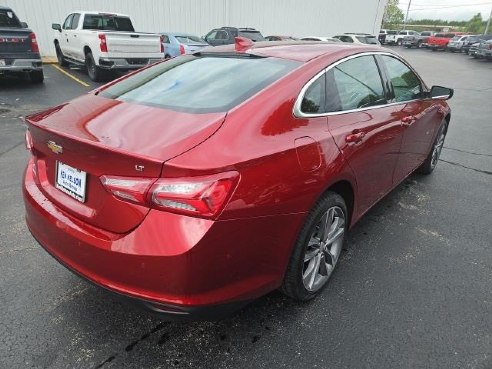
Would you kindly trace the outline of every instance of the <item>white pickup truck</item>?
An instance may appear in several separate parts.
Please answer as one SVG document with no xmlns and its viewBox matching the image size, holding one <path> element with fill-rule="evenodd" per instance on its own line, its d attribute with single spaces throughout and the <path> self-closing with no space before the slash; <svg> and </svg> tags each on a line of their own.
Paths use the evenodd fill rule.
<svg viewBox="0 0 492 369">
<path fill-rule="evenodd" d="M 89 77 L 94 81 L 99 81 L 104 79 L 109 70 L 130 70 L 139 68 L 162 59 L 164 55 L 163 45 L 160 34 L 140 33 L 135 32 L 129 16 L 121 14 L 100 12 L 87 12 L 81 11 L 69 14 L 62 25 L 58 24 L 52 24 L 52 28 L 57 31 L 54 41 L 58 62 L 62 66 L 66 66 L 70 63 L 86 66 Z"/>
<path fill-rule="evenodd" d="M 395 44 L 400 46 L 403 42 L 404 37 L 407 36 L 418 36 L 419 34 L 418 32 L 411 30 L 402 30 L 396 33 L 387 34 L 385 39 L 385 43 L 390 45 Z"/>
</svg>

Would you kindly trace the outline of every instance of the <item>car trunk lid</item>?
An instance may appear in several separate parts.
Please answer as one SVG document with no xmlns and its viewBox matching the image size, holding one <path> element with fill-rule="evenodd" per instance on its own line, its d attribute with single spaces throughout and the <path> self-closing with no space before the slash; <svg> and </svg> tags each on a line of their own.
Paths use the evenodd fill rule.
<svg viewBox="0 0 492 369">
<path fill-rule="evenodd" d="M 38 185 L 45 196 L 58 206 L 78 219 L 102 229 L 117 233 L 126 233 L 139 225 L 150 209 L 143 206 L 119 200 L 107 191 L 99 178 L 104 175 L 127 177 L 137 177 L 156 178 L 160 177 L 163 163 L 198 145 L 212 135 L 224 121 L 225 113 L 192 114 L 119 101 L 88 94 L 73 101 L 30 116 L 26 118 L 32 142 L 38 181 Z M 66 165 L 86 173 L 84 199 L 77 199 L 59 188 L 60 167 L 64 169 Z"/>
</svg>

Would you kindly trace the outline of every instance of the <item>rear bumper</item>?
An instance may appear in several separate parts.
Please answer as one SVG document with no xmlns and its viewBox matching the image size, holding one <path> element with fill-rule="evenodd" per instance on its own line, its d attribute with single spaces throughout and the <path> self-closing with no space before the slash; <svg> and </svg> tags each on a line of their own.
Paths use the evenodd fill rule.
<svg viewBox="0 0 492 369">
<path fill-rule="evenodd" d="M 4 60 L 5 65 L 0 65 L 0 72 L 18 72 L 35 71 L 42 70 L 42 63 L 41 59 L 2 59 L 0 56 L 0 59 Z"/>
<path fill-rule="evenodd" d="M 99 58 L 99 62 L 98 65 L 100 68 L 114 70 L 125 70 L 138 69 L 148 65 L 162 60 L 164 58 Z"/>
<path fill-rule="evenodd" d="M 26 221 L 30 231 L 39 243 L 62 264 L 79 275 L 95 284 L 117 293 L 133 298 L 154 311 L 178 318 L 202 318 L 220 315 L 234 310 L 251 300 L 279 287 L 284 273 L 297 232 L 304 218 L 304 214 L 296 214 L 225 221 L 212 221 L 152 210 L 137 228 L 126 234 L 114 234 L 84 223 L 58 208 L 46 198 L 38 188 L 30 162 L 27 167 L 24 178 L 23 192 L 26 211 Z"/>
</svg>

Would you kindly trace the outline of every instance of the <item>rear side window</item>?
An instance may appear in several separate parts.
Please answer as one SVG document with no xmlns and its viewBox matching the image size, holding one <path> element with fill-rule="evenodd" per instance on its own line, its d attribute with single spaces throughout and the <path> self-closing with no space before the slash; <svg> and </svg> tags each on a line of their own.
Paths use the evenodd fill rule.
<svg viewBox="0 0 492 369">
<path fill-rule="evenodd" d="M 239 34 L 240 37 L 245 37 L 250 39 L 255 42 L 258 41 L 263 41 L 265 40 L 261 33 L 256 31 L 240 31 Z"/>
<path fill-rule="evenodd" d="M 20 22 L 13 12 L 10 10 L 0 10 L 0 27 L 11 28 L 22 28 Z"/>
<path fill-rule="evenodd" d="M 302 113 L 315 114 L 325 113 L 325 75 L 324 73 L 314 81 L 306 91 L 303 98 L 301 105 L 301 109 Z"/>
<path fill-rule="evenodd" d="M 263 58 L 212 56 L 196 56 L 190 55 L 176 58 L 158 64 L 129 77 L 102 91 L 99 96 L 140 104 L 193 113 L 225 112 L 229 110 L 295 69 L 301 63 L 288 60 L 269 58 Z"/>
<path fill-rule="evenodd" d="M 373 56 L 362 56 L 340 63 L 331 69 L 332 75 L 328 74 L 327 86 L 329 99 L 328 104 L 330 111 L 341 111 L 349 110 L 387 103 L 385 102 L 383 86 L 379 72 Z M 338 100 L 336 105 L 330 103 L 334 100 Z M 338 93 L 331 90 L 336 90 Z"/>
<path fill-rule="evenodd" d="M 165 43 L 170 43 L 169 36 L 167 35 L 162 35 L 162 42 Z"/>
<path fill-rule="evenodd" d="M 102 14 L 86 14 L 84 20 L 83 29 L 102 30 L 112 30 L 119 31 L 134 32 L 134 29 L 130 19 L 131 18 L 118 16 Z"/>
<path fill-rule="evenodd" d="M 422 97 L 422 88 L 421 83 L 418 77 L 411 69 L 398 59 L 389 56 L 381 55 L 382 59 L 384 60 L 389 77 L 393 86 L 396 101 L 399 102 L 407 101 L 417 99 Z"/>
<path fill-rule="evenodd" d="M 204 41 L 200 38 L 196 36 L 188 35 L 178 36 L 178 35 L 174 37 L 178 40 L 178 42 L 185 44 L 202 43 L 204 43 Z"/>
</svg>

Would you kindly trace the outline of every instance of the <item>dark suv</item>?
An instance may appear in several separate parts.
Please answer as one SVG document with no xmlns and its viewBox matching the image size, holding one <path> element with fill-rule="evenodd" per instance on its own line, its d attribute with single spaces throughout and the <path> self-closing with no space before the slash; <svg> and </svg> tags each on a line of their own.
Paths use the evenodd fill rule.
<svg viewBox="0 0 492 369">
<path fill-rule="evenodd" d="M 483 35 L 472 35 L 470 36 L 465 40 L 461 49 L 462 53 L 469 54 L 469 51 L 472 45 L 476 43 L 480 43 L 482 41 L 486 41 L 492 39 L 492 35 L 490 34 L 487 34 Z"/>
<path fill-rule="evenodd" d="M 250 39 L 255 42 L 258 41 L 265 41 L 265 39 L 259 31 L 253 28 L 244 28 L 224 27 L 214 29 L 207 34 L 204 38 L 206 42 L 213 46 L 223 45 L 228 44 L 233 44 L 235 41 L 235 37 L 244 37 Z"/>
<path fill-rule="evenodd" d="M 43 82 L 44 78 L 41 59 L 35 34 L 29 29 L 26 23 L 20 21 L 12 10 L 8 7 L 0 6 L 0 75 L 15 74 L 21 75 L 27 72 L 30 78 L 33 83 L 39 83 Z"/>
</svg>

